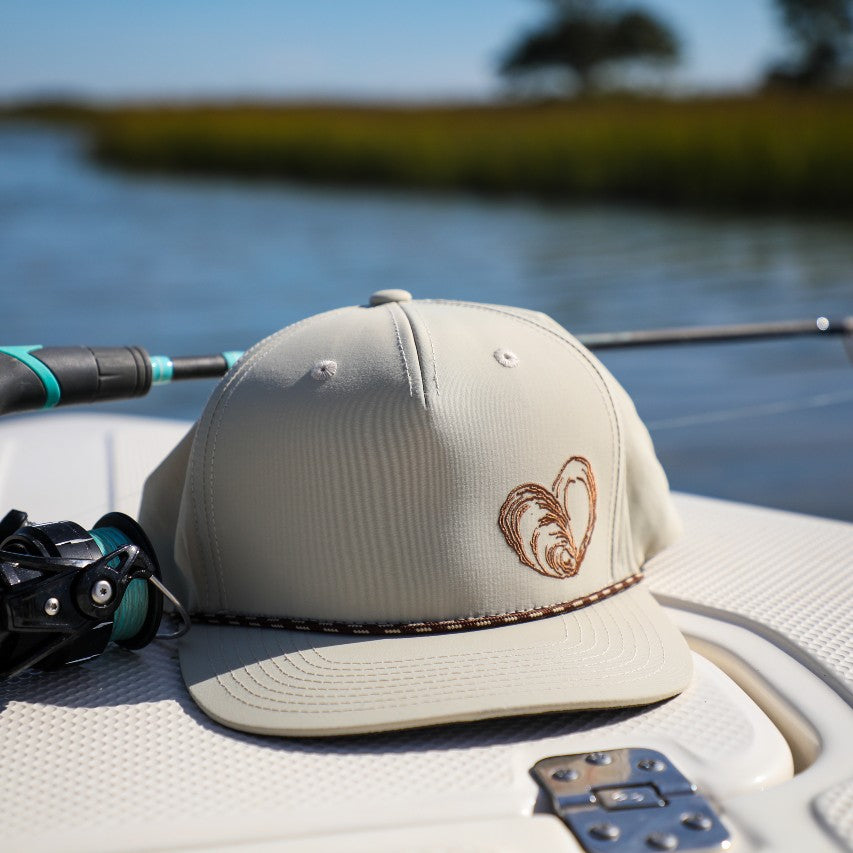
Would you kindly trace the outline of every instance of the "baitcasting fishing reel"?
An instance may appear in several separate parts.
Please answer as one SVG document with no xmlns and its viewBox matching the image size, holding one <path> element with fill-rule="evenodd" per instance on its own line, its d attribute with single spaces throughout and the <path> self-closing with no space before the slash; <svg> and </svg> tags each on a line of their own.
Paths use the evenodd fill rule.
<svg viewBox="0 0 853 853">
<path fill-rule="evenodd" d="M 172 602 L 184 625 L 166 638 L 175 638 L 185 633 L 190 624 L 186 611 L 162 583 L 154 549 L 141 527 L 130 517 L 118 512 L 104 515 L 90 531 L 71 521 L 37 524 L 29 523 L 25 512 L 11 510 L 0 522 L 0 679 L 11 677 L 28 668 L 54 669 L 98 656 L 111 641 L 127 649 L 140 649 L 158 636 L 164 596 Z"/>
</svg>

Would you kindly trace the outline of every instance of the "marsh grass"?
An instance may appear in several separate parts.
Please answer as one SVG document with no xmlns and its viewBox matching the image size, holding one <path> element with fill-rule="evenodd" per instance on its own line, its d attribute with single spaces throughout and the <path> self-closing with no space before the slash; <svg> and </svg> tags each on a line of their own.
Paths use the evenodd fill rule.
<svg viewBox="0 0 853 853">
<path fill-rule="evenodd" d="M 172 172 L 272 178 L 310 182 L 450 190 L 527 196 L 562 201 L 595 199 L 639 201 L 672 206 L 723 207 L 853 213 L 853 95 L 765 95 L 746 98 L 680 100 L 602 99 L 533 105 L 433 107 L 383 107 L 266 105 L 142 107 L 99 111 L 92 120 L 95 155 L 100 161 L 125 168 Z"/>
</svg>

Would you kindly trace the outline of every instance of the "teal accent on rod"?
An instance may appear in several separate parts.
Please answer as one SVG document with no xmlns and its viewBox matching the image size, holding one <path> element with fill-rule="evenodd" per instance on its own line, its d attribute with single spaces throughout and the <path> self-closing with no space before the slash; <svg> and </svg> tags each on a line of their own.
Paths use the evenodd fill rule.
<svg viewBox="0 0 853 853">
<path fill-rule="evenodd" d="M 150 360 L 152 369 L 152 385 L 161 385 L 171 383 L 173 376 L 173 363 L 170 357 L 154 355 L 150 356 Z"/>
<path fill-rule="evenodd" d="M 227 369 L 230 370 L 243 354 L 243 351 L 225 351 L 221 353 L 227 364 Z"/>
<path fill-rule="evenodd" d="M 42 349 L 42 345 L 28 345 L 26 346 L 0 346 L 0 352 L 18 360 L 33 371 L 37 376 L 45 389 L 46 397 L 43 409 L 54 408 L 61 400 L 61 389 L 58 381 L 55 376 L 45 364 L 30 354 L 33 352 Z"/>
</svg>

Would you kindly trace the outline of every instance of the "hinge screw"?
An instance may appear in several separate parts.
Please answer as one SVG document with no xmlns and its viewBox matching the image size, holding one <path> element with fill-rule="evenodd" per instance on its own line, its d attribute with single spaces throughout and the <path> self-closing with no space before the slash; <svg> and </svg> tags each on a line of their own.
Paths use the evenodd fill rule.
<svg viewBox="0 0 853 853">
<path fill-rule="evenodd" d="M 691 829 L 705 831 L 710 830 L 713 824 L 712 820 L 707 815 L 700 813 L 691 813 L 683 816 L 682 821 L 683 825 Z"/>
<path fill-rule="evenodd" d="M 46 615 L 51 616 L 57 615 L 60 609 L 60 603 L 58 599 L 52 596 L 51 598 L 47 599 L 44 605 L 44 611 Z"/>
<path fill-rule="evenodd" d="M 576 781 L 579 777 L 578 771 L 570 768 L 562 768 L 552 772 L 552 778 L 558 781 L 565 782 Z"/>
<path fill-rule="evenodd" d="M 658 850 L 669 851 L 676 850 L 678 846 L 678 839 L 673 833 L 660 832 L 656 832 L 649 835 L 646 840 L 647 845 L 653 849 Z"/>
<path fill-rule="evenodd" d="M 93 602 L 99 605 L 103 605 L 109 602 L 113 595 L 113 589 L 111 584 L 105 580 L 99 580 L 91 587 L 91 597 Z"/>
<path fill-rule="evenodd" d="M 654 772 L 662 772 L 666 769 L 666 765 L 661 761 L 657 759 L 646 758 L 639 761 L 637 765 L 639 769 Z"/>
<path fill-rule="evenodd" d="M 589 829 L 589 834 L 600 840 L 615 841 L 620 837 L 620 830 L 615 824 L 611 823 L 594 824 Z"/>
</svg>

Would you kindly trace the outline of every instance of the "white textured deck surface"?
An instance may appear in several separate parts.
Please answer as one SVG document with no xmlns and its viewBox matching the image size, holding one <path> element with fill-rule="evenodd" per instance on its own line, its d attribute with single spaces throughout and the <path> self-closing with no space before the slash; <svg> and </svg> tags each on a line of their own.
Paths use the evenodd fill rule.
<svg viewBox="0 0 853 853">
<path fill-rule="evenodd" d="M 654 592 L 736 614 L 779 633 L 812 657 L 853 691 L 853 524 L 680 494 L 676 501 L 686 529 L 679 541 L 646 565 L 646 576 Z"/>
<path fill-rule="evenodd" d="M 766 765 L 768 723 L 752 715 L 749 699 L 712 665 L 698 657 L 695 683 L 680 697 L 651 709 L 594 713 L 572 713 L 489 721 L 390 734 L 331 739 L 264 738 L 232 732 L 209 720 L 186 694 L 172 646 L 162 642 L 137 654 L 114 649 L 100 660 L 56 674 L 30 673 L 0 686 L 0 788 L 3 794 L 3 837 L 8 849 L 60 849 L 104 850 L 135 838 L 156 848 L 170 838 L 173 823 L 194 824 L 200 842 L 244 836 L 256 826 L 289 836 L 313 831 L 394 825 L 400 821 L 470 819 L 530 813 L 538 792 L 527 771 L 537 759 L 551 755 L 640 744 L 663 750 L 694 778 L 719 780 L 719 797 L 785 778 L 785 760 Z M 33 823 L 33 804 L 38 803 L 38 823 Z"/>
<path fill-rule="evenodd" d="M 29 673 L 0 686 L 0 778 L 3 849 L 64 850 L 162 849 L 168 846 L 202 847 L 337 831 L 372 830 L 414 823 L 507 819 L 531 813 L 538 793 L 528 769 L 543 756 L 641 744 L 662 750 L 719 800 L 780 782 L 790 773 L 786 749 L 775 729 L 736 686 L 714 666 L 698 657 L 694 684 L 680 697 L 650 709 L 528 717 L 354 738 L 299 740 L 255 737 L 227 730 L 205 717 L 189 698 L 180 676 L 174 647 L 161 641 L 136 654 L 113 648 L 99 660 L 55 674 Z M 850 612 L 853 571 L 853 525 L 679 495 L 687 534 L 649 567 L 649 581 L 658 593 L 737 613 L 782 634 L 849 686 L 853 671 Z M 39 522 L 70 517 L 87 525 L 111 508 L 136 513 L 142 478 L 186 430 L 187 424 L 56 414 L 42 418 L 13 419 L 0 424 L 0 509 L 21 508 Z M 853 843 L 850 784 L 829 789 L 812 805 L 816 814 L 839 837 Z M 475 849 L 520 849 L 507 840 L 505 845 L 483 845 Z"/>
<path fill-rule="evenodd" d="M 839 841 L 846 845 L 847 850 L 853 850 L 853 778 L 846 782 L 834 786 L 823 793 L 815 802 L 815 809 L 818 815 L 833 832 Z"/>
</svg>

